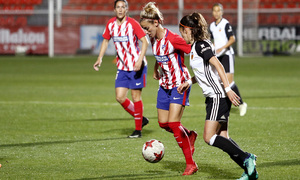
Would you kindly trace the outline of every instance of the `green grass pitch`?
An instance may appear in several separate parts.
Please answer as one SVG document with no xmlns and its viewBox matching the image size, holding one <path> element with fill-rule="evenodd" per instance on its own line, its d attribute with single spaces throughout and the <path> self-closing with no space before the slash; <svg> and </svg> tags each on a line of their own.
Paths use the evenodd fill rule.
<svg viewBox="0 0 300 180">
<path fill-rule="evenodd" d="M 0 128 L 0 179 L 148 179 L 238 179 L 243 172 L 222 150 L 206 145 L 202 138 L 205 115 L 204 99 L 199 85 L 193 85 L 190 97 L 190 106 L 186 108 L 182 121 L 183 125 L 198 132 L 198 136 L 194 158 L 200 169 L 195 175 L 187 177 L 181 176 L 185 168 L 185 162 L 184 157 L 173 136 L 159 127 L 157 122 L 156 103 L 156 95 L 159 83 L 152 78 L 154 60 L 152 56 L 147 57 L 149 66 L 148 71 L 147 86 L 143 91 L 144 113 L 150 120 L 150 124 L 144 128 L 142 139 L 129 139 L 125 138 L 134 130 L 134 119 L 122 109 L 115 99 L 114 82 L 116 67 L 112 62 L 113 57 L 106 56 L 99 72 L 94 71 L 92 67 L 96 56 L 64 57 L 49 58 L 41 56 L 24 57 L 2 56 L 0 60 Z M 235 81 L 239 88 L 244 100 L 248 105 L 248 111 L 244 117 L 240 117 L 237 108 L 232 109 L 230 119 L 230 135 L 240 146 L 244 150 L 258 155 L 257 168 L 261 179 L 300 179 L 300 57 L 291 57 L 258 57 L 236 58 L 236 66 Z M 154 164 L 146 162 L 141 155 L 141 149 L 144 142 L 152 138 L 160 140 L 165 145 L 165 156 L 161 162 Z M 185 64 L 189 65 L 187 56 Z"/>
</svg>

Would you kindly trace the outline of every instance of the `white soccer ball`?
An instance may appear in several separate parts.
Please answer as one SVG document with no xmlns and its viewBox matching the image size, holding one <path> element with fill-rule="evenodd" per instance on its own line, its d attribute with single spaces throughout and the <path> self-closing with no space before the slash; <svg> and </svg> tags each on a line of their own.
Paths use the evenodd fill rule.
<svg viewBox="0 0 300 180">
<path fill-rule="evenodd" d="M 149 162 L 154 163 L 158 162 L 163 158 L 164 154 L 164 146 L 160 141 L 153 139 L 150 140 L 144 143 L 142 151 L 142 154 L 145 160 Z"/>
</svg>

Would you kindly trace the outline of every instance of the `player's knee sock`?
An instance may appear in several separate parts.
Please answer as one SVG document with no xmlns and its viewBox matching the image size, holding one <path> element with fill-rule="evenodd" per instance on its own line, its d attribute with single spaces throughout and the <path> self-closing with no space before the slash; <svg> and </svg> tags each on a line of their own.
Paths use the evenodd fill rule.
<svg viewBox="0 0 300 180">
<path fill-rule="evenodd" d="M 164 123 L 158 122 L 160 127 L 171 133 L 173 133 L 172 129 L 169 127 L 168 123 Z"/>
<path fill-rule="evenodd" d="M 246 170 L 246 169 L 243 165 L 243 160 L 240 159 L 234 156 L 230 156 L 230 158 L 238 164 L 241 168 Z M 239 148 L 238 144 L 232 139 L 230 137 L 229 140 Z M 246 152 L 244 153 L 247 153 L 248 156 L 250 156 L 250 154 Z"/>
<path fill-rule="evenodd" d="M 234 81 L 230 84 L 231 89 L 240 97 L 240 104 L 243 104 L 243 101 L 238 88 Z"/>
<path fill-rule="evenodd" d="M 209 144 L 212 146 L 213 146 L 217 147 L 221 149 L 228 154 L 238 165 L 244 169 L 243 164 L 244 160 L 249 157 L 249 154 L 243 151 L 231 141 L 228 139 L 224 137 L 218 135 L 214 135 L 210 140 Z"/>
<path fill-rule="evenodd" d="M 137 101 L 139 102 L 135 102 L 134 105 L 134 112 L 135 126 L 135 130 L 140 130 L 140 131 L 142 130 L 142 126 L 143 112 L 143 105 L 142 101 Z"/>
<path fill-rule="evenodd" d="M 134 117 L 134 110 L 135 112 L 134 107 L 134 103 L 127 98 L 126 99 L 122 104 L 121 104 L 124 109 L 131 115 Z"/>
<path fill-rule="evenodd" d="M 189 139 L 185 131 L 180 122 L 168 122 L 169 126 L 172 130 L 174 134 L 174 136 L 179 146 L 182 150 L 184 154 L 186 160 L 186 164 L 194 164 L 194 161 L 192 157 L 192 153 Z"/>
</svg>

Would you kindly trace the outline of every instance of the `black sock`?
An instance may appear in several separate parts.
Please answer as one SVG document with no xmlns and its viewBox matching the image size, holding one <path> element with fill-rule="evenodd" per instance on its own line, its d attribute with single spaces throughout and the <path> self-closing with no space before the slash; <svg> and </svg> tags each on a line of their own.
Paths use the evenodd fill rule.
<svg viewBox="0 0 300 180">
<path fill-rule="evenodd" d="M 242 169 L 246 170 L 246 169 L 243 165 L 243 160 L 240 159 L 235 157 L 236 156 L 230 156 L 230 158 L 238 164 Z M 239 148 L 238 144 L 232 139 L 230 137 L 229 140 Z M 244 152 L 248 155 L 246 156 L 250 156 L 251 155 L 247 152 Z"/>
<path fill-rule="evenodd" d="M 220 136 L 216 136 L 215 140 L 212 146 L 213 146 L 217 147 L 221 149 L 228 154 L 231 158 L 233 160 L 242 168 L 245 169 L 245 168 L 243 165 L 244 160 L 249 157 L 248 153 L 247 153 L 243 151 L 230 140 L 224 137 Z"/>
<path fill-rule="evenodd" d="M 231 86 L 231 88 L 240 98 L 240 104 L 243 104 L 243 101 L 238 88 L 236 84 L 234 82 Z"/>
</svg>

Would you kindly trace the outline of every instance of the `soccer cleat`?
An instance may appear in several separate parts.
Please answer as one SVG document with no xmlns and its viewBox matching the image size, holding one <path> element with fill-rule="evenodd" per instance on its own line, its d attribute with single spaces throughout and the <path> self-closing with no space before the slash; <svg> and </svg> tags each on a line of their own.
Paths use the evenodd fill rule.
<svg viewBox="0 0 300 180">
<path fill-rule="evenodd" d="M 139 138 L 143 135 L 141 135 L 141 131 L 137 130 L 135 130 L 132 134 L 127 137 L 130 138 Z"/>
<path fill-rule="evenodd" d="M 195 149 L 194 145 L 198 134 L 194 131 L 190 131 L 189 137 L 188 135 L 190 141 L 192 154 L 193 156 Z"/>
<path fill-rule="evenodd" d="M 250 176 L 249 175 L 249 180 L 254 180 L 258 179 L 258 173 L 255 167 L 254 173 Z"/>
<path fill-rule="evenodd" d="M 245 101 L 244 103 L 239 105 L 240 116 L 244 116 L 246 114 L 247 110 L 247 104 Z"/>
<path fill-rule="evenodd" d="M 247 173 L 245 171 L 240 178 L 236 180 L 249 180 L 249 177 Z"/>
<path fill-rule="evenodd" d="M 196 163 L 192 164 L 188 164 L 187 163 L 186 168 L 183 174 L 182 173 L 183 176 L 187 175 L 191 175 L 197 172 L 198 171 L 198 167 Z"/>
<path fill-rule="evenodd" d="M 247 171 L 247 173 L 251 178 L 254 172 L 255 174 L 256 168 L 256 161 L 255 163 L 256 159 L 256 156 L 254 154 L 250 154 L 250 156 L 244 160 L 243 166 L 246 167 Z"/>
<path fill-rule="evenodd" d="M 148 124 L 149 123 L 149 119 L 145 117 L 143 117 L 142 124 L 142 128 Z"/>
</svg>

